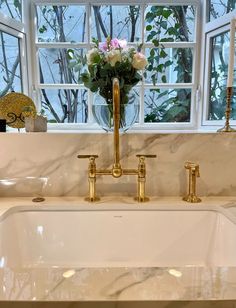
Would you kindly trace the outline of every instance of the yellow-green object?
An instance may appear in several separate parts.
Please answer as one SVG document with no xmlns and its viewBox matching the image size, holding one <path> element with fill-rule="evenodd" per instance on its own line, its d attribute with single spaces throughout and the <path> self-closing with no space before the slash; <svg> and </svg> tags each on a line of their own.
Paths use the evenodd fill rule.
<svg viewBox="0 0 236 308">
<path fill-rule="evenodd" d="M 30 111 L 30 115 L 36 114 L 36 108 L 34 102 L 27 96 L 21 93 L 13 92 L 12 92 L 1 98 L 0 99 L 0 118 L 2 118 L 6 119 L 7 125 L 14 128 L 24 128 L 25 124 L 24 119 L 26 115 L 25 112 L 28 113 L 26 110 L 31 110 Z"/>
</svg>

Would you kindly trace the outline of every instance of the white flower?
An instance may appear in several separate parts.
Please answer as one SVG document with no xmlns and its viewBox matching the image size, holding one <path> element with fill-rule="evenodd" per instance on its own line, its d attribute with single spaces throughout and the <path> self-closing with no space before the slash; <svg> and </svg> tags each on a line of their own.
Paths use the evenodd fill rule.
<svg viewBox="0 0 236 308">
<path fill-rule="evenodd" d="M 87 56 L 86 54 L 87 60 L 88 65 L 89 65 L 93 64 L 96 57 L 99 56 L 99 53 L 97 49 L 96 48 L 92 48 L 89 52 L 88 50 Z"/>
<path fill-rule="evenodd" d="M 120 41 L 119 39 L 119 44 L 120 48 L 125 49 L 127 46 L 127 41 L 125 39 L 121 39 Z"/>
<path fill-rule="evenodd" d="M 119 50 L 114 49 L 110 51 L 107 54 L 107 63 L 108 61 L 111 65 L 112 66 L 116 66 L 114 65 L 118 62 L 121 62 L 121 54 Z"/>
<path fill-rule="evenodd" d="M 144 69 L 145 67 L 148 63 L 146 58 L 142 53 L 138 52 L 134 54 L 133 58 L 132 65 L 135 69 L 140 70 Z"/>
</svg>

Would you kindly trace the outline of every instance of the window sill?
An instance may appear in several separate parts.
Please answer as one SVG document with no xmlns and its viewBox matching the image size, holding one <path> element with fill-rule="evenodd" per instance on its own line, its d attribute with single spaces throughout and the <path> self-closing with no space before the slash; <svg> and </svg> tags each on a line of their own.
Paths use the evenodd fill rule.
<svg viewBox="0 0 236 308">
<path fill-rule="evenodd" d="M 180 134 L 218 134 L 217 130 L 222 127 L 207 127 L 209 128 L 191 129 L 156 129 L 132 128 L 128 130 L 125 134 Z M 82 128 L 80 127 L 76 129 L 58 129 L 52 128 L 54 129 L 48 128 L 48 132 L 26 132 L 24 128 L 19 131 L 17 129 L 9 128 L 7 130 L 6 134 L 36 134 L 34 135 L 41 134 L 112 134 L 111 132 L 107 132 L 102 129 L 97 127 L 95 128 L 88 128 L 90 129 L 84 127 Z M 1 133 L 1 134 L 5 134 L 5 133 Z"/>
</svg>

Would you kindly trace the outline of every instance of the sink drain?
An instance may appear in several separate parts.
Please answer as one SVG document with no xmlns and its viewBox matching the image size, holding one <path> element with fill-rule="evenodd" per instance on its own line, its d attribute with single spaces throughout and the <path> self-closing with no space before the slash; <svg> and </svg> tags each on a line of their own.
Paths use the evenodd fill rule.
<svg viewBox="0 0 236 308">
<path fill-rule="evenodd" d="M 36 197 L 32 199 L 32 202 L 37 202 L 35 203 L 40 202 L 46 201 L 45 200 L 45 198 L 41 197 Z"/>
</svg>

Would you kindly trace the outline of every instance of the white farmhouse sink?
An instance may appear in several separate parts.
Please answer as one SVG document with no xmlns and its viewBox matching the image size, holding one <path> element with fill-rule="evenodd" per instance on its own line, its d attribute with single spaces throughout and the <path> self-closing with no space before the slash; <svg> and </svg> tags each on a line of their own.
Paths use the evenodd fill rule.
<svg viewBox="0 0 236 308">
<path fill-rule="evenodd" d="M 1 244 L 0 249 L 0 258 L 2 266 L 13 267 L 41 267 L 50 266 L 73 267 L 159 267 L 194 265 L 199 266 L 236 266 L 236 225 L 229 219 L 219 212 L 207 210 L 203 211 L 183 211 L 148 210 L 132 211 L 96 211 L 64 210 L 46 211 L 25 210 L 7 215 L 0 223 Z"/>
<path fill-rule="evenodd" d="M 195 210 L 191 207 L 178 210 L 154 210 L 150 209 L 132 210 L 83 210 L 73 207 L 62 208 L 56 207 L 50 208 L 16 207 L 9 210 L 0 217 L 0 305 L 2 300 L 79 301 L 89 301 L 132 300 L 136 301 L 165 300 L 189 300 L 236 299 L 236 227 L 235 218 L 227 214 L 219 207 L 215 210 L 208 209 L 204 210 Z"/>
</svg>

